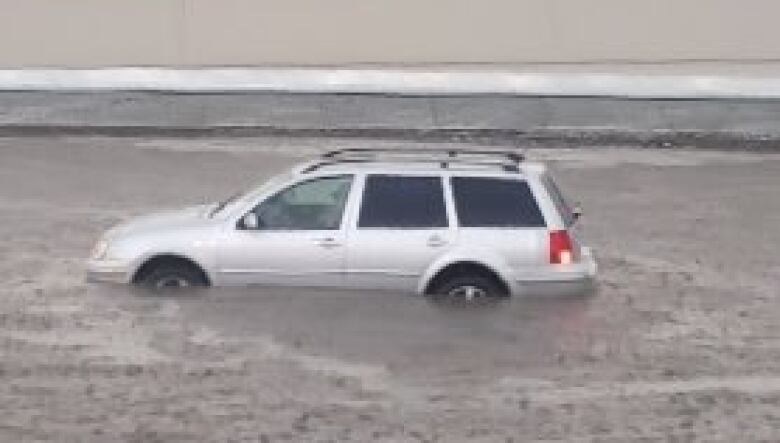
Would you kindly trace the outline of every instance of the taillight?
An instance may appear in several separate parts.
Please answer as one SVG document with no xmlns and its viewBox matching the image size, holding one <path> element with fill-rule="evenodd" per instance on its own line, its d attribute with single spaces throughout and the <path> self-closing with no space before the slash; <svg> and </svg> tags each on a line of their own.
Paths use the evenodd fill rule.
<svg viewBox="0 0 780 443">
<path fill-rule="evenodd" d="M 566 230 L 549 231 L 550 261 L 551 264 L 568 264 L 572 263 L 574 258 L 571 238 Z"/>
</svg>

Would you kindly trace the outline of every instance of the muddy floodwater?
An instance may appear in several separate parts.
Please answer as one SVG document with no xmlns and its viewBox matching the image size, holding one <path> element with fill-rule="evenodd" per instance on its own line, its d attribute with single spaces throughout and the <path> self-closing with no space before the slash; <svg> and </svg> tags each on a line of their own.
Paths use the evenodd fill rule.
<svg viewBox="0 0 780 443">
<path fill-rule="evenodd" d="M 518 441 L 719 441 L 780 442 L 780 154 L 697 149 L 656 150 L 643 148 L 528 149 L 528 157 L 549 162 L 566 194 L 583 206 L 582 230 L 599 261 L 600 275 L 594 293 L 577 297 L 526 297 L 469 309 L 438 306 L 412 294 L 281 288 L 214 288 L 183 296 L 150 296 L 125 287 L 84 283 L 84 259 L 102 231 L 119 221 L 154 210 L 215 201 L 258 182 L 308 156 L 335 147 L 414 146 L 411 142 L 322 139 L 162 139 L 85 137 L 81 138 L 0 138 L 0 410 L 0 441 L 387 441 Z"/>
</svg>

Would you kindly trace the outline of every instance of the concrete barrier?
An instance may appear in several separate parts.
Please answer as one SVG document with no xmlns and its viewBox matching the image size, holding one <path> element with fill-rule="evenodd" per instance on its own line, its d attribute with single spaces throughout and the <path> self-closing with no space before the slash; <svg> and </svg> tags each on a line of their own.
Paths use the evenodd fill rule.
<svg viewBox="0 0 780 443">
<path fill-rule="evenodd" d="M 683 70 L 686 66 L 667 66 L 665 71 L 644 67 L 626 71 L 626 67 L 607 65 L 599 67 L 591 66 L 586 70 L 580 65 L 549 71 L 528 67 L 495 66 L 469 69 L 454 66 L 407 68 L 345 68 L 323 69 L 282 68 L 229 68 L 207 69 L 135 68 L 77 69 L 0 69 L 0 91 L 113 91 L 120 90 L 195 93 L 205 92 L 236 93 L 267 92 L 381 94 L 414 95 L 464 95 L 487 94 L 533 96 L 602 96 L 640 98 L 681 98 L 685 99 L 722 98 L 780 98 L 780 64 L 757 64 L 743 67 L 743 72 L 734 73 L 731 65 L 705 65 L 692 72 Z"/>
<path fill-rule="evenodd" d="M 753 140 L 774 146 L 780 138 L 780 99 L 682 99 L 670 100 L 605 97 L 544 97 L 483 95 L 461 96 L 407 96 L 372 94 L 179 94 L 144 92 L 114 92 L 92 93 L 64 92 L 1 92 L 0 97 L 0 135 L 93 133 L 112 135 L 132 134 L 210 135 L 219 134 L 248 135 L 321 135 L 431 138 L 484 137 L 508 140 L 527 138 L 571 137 L 595 142 L 624 139 L 663 142 L 670 140 L 711 138 L 724 141 L 735 140 Z"/>
</svg>

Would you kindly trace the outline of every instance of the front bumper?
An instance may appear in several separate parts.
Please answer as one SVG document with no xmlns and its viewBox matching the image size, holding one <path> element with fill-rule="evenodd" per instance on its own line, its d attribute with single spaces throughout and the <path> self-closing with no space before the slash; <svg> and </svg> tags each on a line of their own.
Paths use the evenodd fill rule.
<svg viewBox="0 0 780 443">
<path fill-rule="evenodd" d="M 124 263 L 106 260 L 91 260 L 87 262 L 86 281 L 92 283 L 112 283 L 125 284 L 130 282 L 129 267 Z"/>
</svg>

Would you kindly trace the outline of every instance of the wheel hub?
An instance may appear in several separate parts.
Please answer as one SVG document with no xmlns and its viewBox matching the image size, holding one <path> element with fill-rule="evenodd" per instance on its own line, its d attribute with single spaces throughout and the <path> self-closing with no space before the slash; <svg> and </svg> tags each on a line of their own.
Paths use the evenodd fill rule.
<svg viewBox="0 0 780 443">
<path fill-rule="evenodd" d="M 470 302 L 480 299 L 487 298 L 487 292 L 482 288 L 472 285 L 464 285 L 452 289 L 448 294 L 449 297 L 455 299 L 461 299 L 465 301 Z"/>
<path fill-rule="evenodd" d="M 170 289 L 185 288 L 190 286 L 189 281 L 182 277 L 173 275 L 171 276 L 167 276 L 159 279 L 155 285 L 155 288 L 160 289 Z"/>
</svg>

